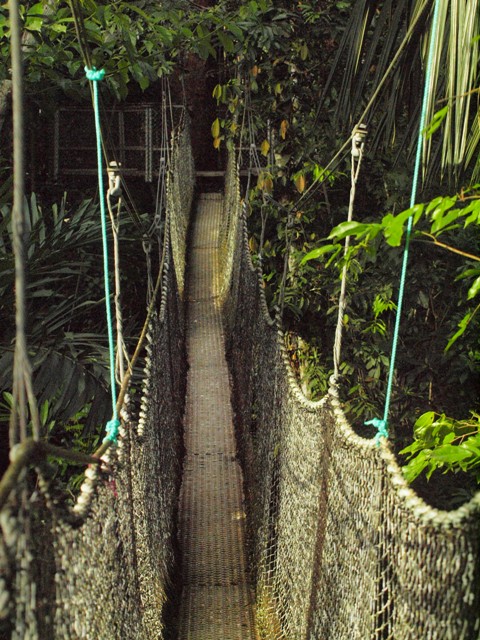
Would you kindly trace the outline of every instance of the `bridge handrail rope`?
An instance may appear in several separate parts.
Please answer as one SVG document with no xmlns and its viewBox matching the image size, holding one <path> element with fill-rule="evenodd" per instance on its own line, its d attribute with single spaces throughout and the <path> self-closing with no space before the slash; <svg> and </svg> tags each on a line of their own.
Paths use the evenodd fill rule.
<svg viewBox="0 0 480 640">
<path fill-rule="evenodd" d="M 25 246 L 24 179 L 24 102 L 22 45 L 19 6 L 17 0 L 9 0 L 9 16 L 11 23 L 12 92 L 13 128 L 13 175 L 14 179 L 12 217 L 13 245 L 15 260 L 15 341 L 12 394 L 13 398 L 9 427 L 9 443 L 11 448 L 20 443 L 24 443 L 28 437 L 28 427 L 29 417 L 32 424 L 33 440 L 40 441 L 40 423 L 38 407 L 33 390 L 31 366 L 28 353 L 26 330 L 26 264 L 27 256 Z"/>
<path fill-rule="evenodd" d="M 128 354 L 125 343 L 123 333 L 123 317 L 121 303 L 121 283 L 119 235 L 121 220 L 122 201 L 121 182 L 119 171 L 120 169 L 115 161 L 109 163 L 108 172 L 108 187 L 106 195 L 106 200 L 112 231 L 114 255 L 114 274 L 115 290 L 114 299 L 116 323 L 116 339 L 117 347 L 115 369 L 117 383 L 121 385 L 123 381 L 125 373 L 125 360 L 128 360 Z"/>
<path fill-rule="evenodd" d="M 112 403 L 112 419 L 107 423 L 105 441 L 117 442 L 118 436 L 118 429 L 120 425 L 119 416 L 117 408 L 117 397 L 115 371 L 115 344 L 113 334 L 113 327 L 110 294 L 110 284 L 108 250 L 108 236 L 106 218 L 103 173 L 102 135 L 101 128 L 98 95 L 98 82 L 104 79 L 105 74 L 104 70 L 85 67 L 86 77 L 93 84 L 95 129 L 96 133 L 97 165 L 102 233 L 104 279 L 105 301 L 107 327 L 109 351 L 111 399 Z"/>
<path fill-rule="evenodd" d="M 395 368 L 397 352 L 407 273 L 411 237 L 413 225 L 413 214 L 408 218 L 405 236 L 405 240 L 400 278 L 394 330 L 391 351 L 383 418 L 374 418 L 366 422 L 367 425 L 372 425 L 378 430 L 377 441 L 382 437 L 388 438 L 388 423 L 395 373 Z M 415 162 L 412 180 L 410 206 L 411 210 L 416 202 L 417 191 L 422 159 L 422 148 L 424 142 L 428 102 L 431 89 L 431 73 L 438 30 L 439 20 L 440 0 L 435 0 L 435 2 L 425 76 L 422 106 L 418 132 Z"/>
</svg>

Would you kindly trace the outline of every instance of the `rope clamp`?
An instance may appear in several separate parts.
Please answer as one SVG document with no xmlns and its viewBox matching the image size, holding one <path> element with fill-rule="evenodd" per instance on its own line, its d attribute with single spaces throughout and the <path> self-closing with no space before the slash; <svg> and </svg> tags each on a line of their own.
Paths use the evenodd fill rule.
<svg viewBox="0 0 480 640">
<path fill-rule="evenodd" d="M 143 237 L 142 242 L 143 249 L 145 253 L 145 254 L 149 255 L 150 251 L 151 253 L 152 243 L 151 238 L 146 233 Z"/>
<path fill-rule="evenodd" d="M 111 197 L 121 197 L 122 193 L 121 184 L 121 177 L 120 173 L 121 169 L 121 164 L 115 161 L 111 161 L 109 165 L 107 170 L 109 183 L 108 194 Z"/>
<path fill-rule="evenodd" d="M 365 124 L 361 123 L 354 128 L 352 134 L 352 153 L 351 151 L 353 157 L 359 157 L 362 151 L 368 131 Z"/>
</svg>

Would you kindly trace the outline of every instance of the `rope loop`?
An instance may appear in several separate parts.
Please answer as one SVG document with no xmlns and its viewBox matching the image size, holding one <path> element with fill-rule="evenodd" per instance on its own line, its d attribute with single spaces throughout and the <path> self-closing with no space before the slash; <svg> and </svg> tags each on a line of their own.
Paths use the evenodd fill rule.
<svg viewBox="0 0 480 640">
<path fill-rule="evenodd" d="M 363 423 L 368 426 L 371 425 L 375 427 L 378 432 L 375 437 L 375 441 L 378 447 L 380 444 L 380 439 L 383 437 L 387 439 L 389 438 L 388 429 L 388 425 L 385 419 L 374 418 L 370 420 Z"/>
<path fill-rule="evenodd" d="M 111 442 L 116 443 L 118 439 L 120 423 L 119 419 L 112 419 L 107 423 L 105 428 L 106 434 L 105 438 L 104 438 L 103 442 Z"/>
<path fill-rule="evenodd" d="M 92 67 L 91 69 L 86 66 L 85 67 L 85 72 L 87 79 L 93 82 L 97 82 L 103 80 L 105 76 L 105 70 L 103 69 L 97 70 L 96 67 Z"/>
</svg>

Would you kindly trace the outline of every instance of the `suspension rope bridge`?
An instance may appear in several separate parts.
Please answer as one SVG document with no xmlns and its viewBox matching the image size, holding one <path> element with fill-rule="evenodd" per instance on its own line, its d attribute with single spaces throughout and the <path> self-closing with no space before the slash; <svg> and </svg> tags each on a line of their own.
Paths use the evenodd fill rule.
<svg viewBox="0 0 480 640">
<path fill-rule="evenodd" d="M 315 403 L 304 398 L 291 369 L 279 321 L 270 316 L 263 292 L 261 271 L 252 266 L 244 208 L 240 195 L 239 162 L 232 150 L 229 154 L 224 193 L 200 194 L 195 215 L 191 218 L 195 174 L 185 113 L 169 144 L 167 128 L 162 129 L 162 155 L 154 223 L 144 241 L 149 269 L 146 367 L 138 413 L 126 394 L 134 358 L 120 373 L 121 388 L 117 398 L 107 261 L 105 254 L 106 295 L 111 363 L 112 416 L 104 443 L 94 456 L 76 456 L 89 465 L 75 506 L 69 508 L 46 473 L 44 454 L 67 454 L 40 442 L 25 441 L 27 409 L 20 410 L 23 431 L 12 450 L 12 471 L 1 488 L 0 535 L 0 636 L 14 640 L 169 640 L 367 640 L 478 640 L 480 636 L 480 493 L 455 511 L 441 511 L 428 506 L 405 482 L 387 438 L 367 440 L 356 435 L 343 414 L 334 377 L 327 396 Z M 163 217 L 163 238 L 159 245 L 159 274 L 154 288 L 148 246 Z M 100 74 L 88 66 L 87 74 L 93 83 L 95 101 Z M 102 174 L 101 136 L 97 140 L 100 183 Z M 172 109 L 164 91 L 163 121 Z M 250 138 L 250 153 L 261 171 L 254 144 Z M 352 159 L 352 197 L 357 173 Z M 121 337 L 121 317 L 117 311 L 117 327 Z M 102 226 L 107 221 L 102 203 Z M 358 168 L 364 143 L 360 141 Z"/>
</svg>

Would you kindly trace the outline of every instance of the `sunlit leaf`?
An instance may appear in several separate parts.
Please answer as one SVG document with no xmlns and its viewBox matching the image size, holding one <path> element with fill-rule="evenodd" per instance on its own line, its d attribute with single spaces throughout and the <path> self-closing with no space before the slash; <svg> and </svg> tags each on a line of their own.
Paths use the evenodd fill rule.
<svg viewBox="0 0 480 640">
<path fill-rule="evenodd" d="M 323 245 L 325 246 L 315 248 L 306 254 L 302 259 L 300 263 L 302 265 L 311 260 L 317 259 L 328 253 L 330 253 L 339 249 L 338 245 Z"/>
<path fill-rule="evenodd" d="M 470 300 L 474 298 L 480 291 L 480 276 L 475 279 L 475 280 L 469 289 L 467 296 L 467 299 Z"/>
<path fill-rule="evenodd" d="M 262 143 L 261 146 L 261 152 L 263 156 L 267 157 L 270 149 L 270 144 L 266 138 Z"/>
<path fill-rule="evenodd" d="M 295 178 L 295 185 L 299 193 L 303 193 L 305 189 L 306 185 L 306 180 L 305 175 L 302 173 Z"/>
<path fill-rule="evenodd" d="M 215 139 L 219 138 L 220 134 L 220 123 L 219 118 L 216 118 L 212 124 L 211 129 L 212 137 Z"/>
<path fill-rule="evenodd" d="M 426 139 L 429 139 L 441 125 L 447 115 L 448 109 L 448 105 L 447 105 L 435 113 L 431 121 L 428 126 L 424 129 L 423 133 Z"/>
</svg>

